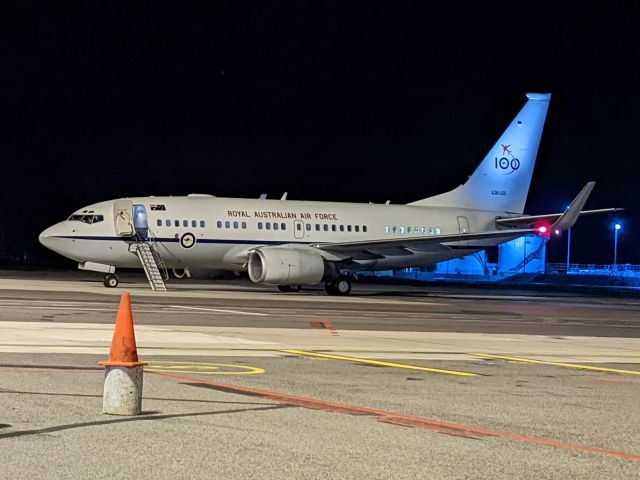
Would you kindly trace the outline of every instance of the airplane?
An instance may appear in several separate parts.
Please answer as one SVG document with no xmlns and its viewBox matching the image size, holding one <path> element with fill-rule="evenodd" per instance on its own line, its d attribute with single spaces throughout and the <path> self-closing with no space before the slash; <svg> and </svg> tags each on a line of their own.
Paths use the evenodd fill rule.
<svg viewBox="0 0 640 480">
<path fill-rule="evenodd" d="M 138 197 L 105 201 L 81 208 L 67 219 L 44 230 L 38 238 L 42 245 L 79 263 L 79 269 L 103 273 L 105 287 L 117 287 L 117 268 L 143 268 L 153 289 L 164 290 L 168 268 L 178 277 L 190 268 L 246 271 L 253 283 L 274 285 L 284 292 L 298 291 L 302 285 L 323 284 L 329 295 L 349 295 L 353 277 L 363 271 L 386 270 L 427 265 L 465 256 L 527 234 L 546 235 L 571 228 L 580 215 L 610 212 L 618 209 L 582 210 L 595 184 L 589 181 L 565 212 L 535 216 L 523 215 L 551 93 L 528 93 L 526 103 L 465 183 L 448 192 L 404 205 L 302 201 L 288 200 L 286 194 L 279 200 L 265 199 L 218 198 L 204 193 L 184 196 Z"/>
</svg>

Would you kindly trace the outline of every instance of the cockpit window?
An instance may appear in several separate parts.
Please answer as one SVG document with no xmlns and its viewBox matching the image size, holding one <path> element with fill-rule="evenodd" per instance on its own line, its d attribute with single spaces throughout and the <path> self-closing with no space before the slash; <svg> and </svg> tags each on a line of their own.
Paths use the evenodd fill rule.
<svg viewBox="0 0 640 480">
<path fill-rule="evenodd" d="M 89 224 L 101 222 L 104 220 L 104 216 L 102 215 L 75 214 L 68 218 L 69 221 L 78 221 Z"/>
</svg>

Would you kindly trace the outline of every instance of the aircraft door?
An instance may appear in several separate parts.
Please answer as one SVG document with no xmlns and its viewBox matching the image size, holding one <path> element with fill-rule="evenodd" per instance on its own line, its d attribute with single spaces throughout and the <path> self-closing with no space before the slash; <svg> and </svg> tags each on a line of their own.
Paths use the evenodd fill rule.
<svg viewBox="0 0 640 480">
<path fill-rule="evenodd" d="M 149 231 L 147 214 L 146 209 L 144 205 L 133 205 L 133 223 L 136 233 L 142 241 L 148 239 L 148 231 Z"/>
<path fill-rule="evenodd" d="M 132 236 L 134 232 L 134 228 L 132 220 L 132 209 L 133 205 L 131 200 L 118 200 L 114 202 L 114 223 L 116 235 L 121 236 Z"/>
<path fill-rule="evenodd" d="M 300 220 L 295 220 L 294 223 L 294 237 L 297 239 L 303 239 L 304 237 L 304 225 L 302 221 Z"/>
<path fill-rule="evenodd" d="M 459 227 L 459 233 L 468 233 L 469 231 L 469 225 L 467 217 L 462 216 L 458 216 L 457 219 Z"/>
</svg>

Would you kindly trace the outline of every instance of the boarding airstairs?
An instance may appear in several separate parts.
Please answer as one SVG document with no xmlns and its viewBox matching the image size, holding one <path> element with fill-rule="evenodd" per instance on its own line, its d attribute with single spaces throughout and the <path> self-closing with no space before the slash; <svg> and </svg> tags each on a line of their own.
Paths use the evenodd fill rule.
<svg viewBox="0 0 640 480">
<path fill-rule="evenodd" d="M 161 258 L 154 250 L 154 248 L 150 242 L 146 241 L 134 243 L 136 253 L 140 260 L 152 290 L 157 291 L 167 291 L 164 280 L 167 280 L 167 273 Z"/>
</svg>

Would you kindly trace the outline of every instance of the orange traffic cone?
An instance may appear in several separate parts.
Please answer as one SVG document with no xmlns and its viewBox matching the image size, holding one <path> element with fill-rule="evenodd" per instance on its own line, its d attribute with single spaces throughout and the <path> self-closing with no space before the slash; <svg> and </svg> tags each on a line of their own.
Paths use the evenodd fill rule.
<svg viewBox="0 0 640 480">
<path fill-rule="evenodd" d="M 97 362 L 102 366 L 109 367 L 137 367 L 146 365 L 146 363 L 138 361 L 137 349 L 136 344 L 130 298 L 129 292 L 122 294 L 108 361 Z"/>
</svg>

